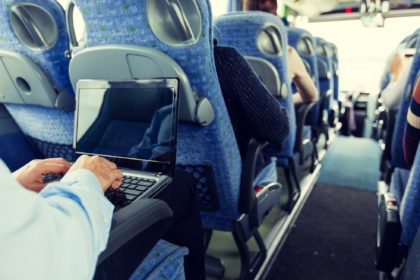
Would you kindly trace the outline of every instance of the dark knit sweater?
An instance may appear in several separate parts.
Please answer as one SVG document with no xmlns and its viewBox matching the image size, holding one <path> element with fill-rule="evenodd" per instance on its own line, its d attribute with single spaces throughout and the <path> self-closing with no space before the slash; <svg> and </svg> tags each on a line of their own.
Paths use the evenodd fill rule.
<svg viewBox="0 0 420 280">
<path fill-rule="evenodd" d="M 270 94 L 266 88 L 261 82 L 247 62 L 239 53 L 235 48 L 227 47 L 215 46 L 214 52 L 216 67 L 221 88 L 242 158 L 244 158 L 249 141 L 253 138 L 261 142 L 266 141 L 279 146 L 288 135 L 289 129 L 287 112 L 274 97 Z"/>
</svg>

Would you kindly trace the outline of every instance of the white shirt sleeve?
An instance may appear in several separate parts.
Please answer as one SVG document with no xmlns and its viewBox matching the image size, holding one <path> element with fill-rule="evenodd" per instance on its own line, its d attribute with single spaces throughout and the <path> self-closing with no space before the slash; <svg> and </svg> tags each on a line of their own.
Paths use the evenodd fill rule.
<svg viewBox="0 0 420 280">
<path fill-rule="evenodd" d="M 396 81 L 391 81 L 382 92 L 381 94 L 384 106 L 389 110 L 397 110 L 399 107 L 405 87 L 407 83 L 412 64 L 412 60 L 409 60 L 405 66 Z"/>
<path fill-rule="evenodd" d="M 0 160 L 0 279 L 91 279 L 94 274 L 97 258 L 106 246 L 109 232 L 113 209 L 112 205 L 104 196 L 99 182 L 94 174 L 86 170 L 78 170 L 67 175 L 59 182 L 50 184 L 39 194 L 27 190 L 18 184 L 4 165 Z"/>
</svg>

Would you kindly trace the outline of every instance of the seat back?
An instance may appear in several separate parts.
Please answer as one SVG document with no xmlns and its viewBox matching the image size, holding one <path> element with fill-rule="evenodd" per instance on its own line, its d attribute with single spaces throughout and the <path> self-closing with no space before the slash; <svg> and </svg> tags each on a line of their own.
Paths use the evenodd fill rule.
<svg viewBox="0 0 420 280">
<path fill-rule="evenodd" d="M 420 261 L 419 263 L 420 255 L 420 230 L 418 230 L 414 241 L 412 247 L 409 252 L 407 259 L 402 269 L 400 277 L 397 279 L 404 280 L 420 279 Z"/>
<path fill-rule="evenodd" d="M 295 112 L 291 93 L 291 89 L 288 77 L 286 56 L 287 52 L 287 35 L 285 26 L 279 19 L 270 14 L 262 12 L 238 12 L 219 16 L 214 23 L 218 31 L 218 44 L 237 48 L 240 53 L 246 57 L 264 83 L 267 80 L 258 67 L 265 69 L 276 69 L 280 85 L 276 86 L 266 85 L 272 94 L 287 111 L 289 118 L 289 135 L 283 143 L 281 151 L 276 152 L 275 155 L 279 160 L 293 156 L 296 134 L 296 123 Z M 257 60 L 262 63 L 256 65 Z M 269 66 L 263 68 L 264 64 Z M 276 77 L 271 80 L 275 81 Z"/>
<path fill-rule="evenodd" d="M 339 67 L 338 54 L 338 50 L 335 44 L 331 42 L 329 42 L 330 49 L 332 50 L 332 62 L 333 66 L 332 70 L 333 80 L 333 98 L 334 100 L 338 100 L 339 96 Z"/>
<path fill-rule="evenodd" d="M 416 39 L 416 52 L 413 58 L 413 60 L 409 75 L 401 99 L 401 103 L 397 115 L 395 126 L 393 132 L 391 147 L 391 166 L 394 168 L 398 168 L 409 169 L 409 168 L 404 159 L 403 154 L 403 138 L 405 127 L 406 126 L 408 109 L 410 104 L 414 87 L 418 73 L 420 69 L 420 40 Z M 416 38 L 420 38 L 420 34 L 418 34 Z"/>
<path fill-rule="evenodd" d="M 197 191 L 203 209 L 202 216 L 203 227 L 211 229 L 231 230 L 233 221 L 239 217 L 238 203 L 241 168 L 241 158 L 217 78 L 213 55 L 213 35 L 211 10 L 207 0 L 170 1 L 156 0 L 121 0 L 117 1 L 99 0 L 94 2 L 86 0 L 78 0 L 73 2 L 81 10 L 86 26 L 86 48 L 76 53 L 72 59 L 70 70 L 74 87 L 79 78 L 128 79 L 163 77 L 171 74 L 179 78 L 181 82 L 181 121 L 178 132 L 177 151 L 177 164 L 181 165 L 197 179 Z M 208 98 L 208 100 L 214 110 L 214 120 L 205 126 L 191 120 L 186 121 L 186 108 L 192 108 L 182 104 L 191 104 L 187 97 Z M 91 58 L 96 63 L 97 72 L 80 74 L 77 65 L 87 65 Z M 100 71 L 104 68 L 112 71 Z M 214 185 L 216 189 L 212 193 Z"/>
<path fill-rule="evenodd" d="M 33 141 L 39 149 L 42 156 L 47 157 L 63 157 L 69 160 L 74 160 L 74 153 L 71 147 L 73 138 L 73 114 L 74 98 L 68 76 L 68 61 L 64 55 L 69 46 L 66 34 L 65 16 L 63 8 L 54 0 L 5 0 L 0 3 L 0 17 L 3 21 L 0 26 L 2 37 L 0 41 L 0 88 L 3 93 L 2 100 L 10 114 L 27 137 Z"/>
<path fill-rule="evenodd" d="M 333 94 L 334 85 L 333 74 L 333 66 L 332 51 L 327 41 L 319 37 L 315 37 L 316 45 L 316 49 L 318 62 L 319 84 L 320 94 L 321 98 L 326 98 L 325 109 L 330 110 L 330 102 L 332 98 Z"/>
<path fill-rule="evenodd" d="M 297 28 L 292 28 L 288 27 L 288 41 L 289 45 L 295 48 L 299 55 L 302 59 L 308 66 L 308 72 L 311 76 L 319 93 L 319 76 L 317 63 L 316 48 L 316 44 L 314 39 L 311 34 L 307 31 L 303 29 Z M 310 112 L 308 118 L 309 118 L 312 131 L 315 136 L 318 134 L 319 116 L 319 112 L 320 108 L 321 100 L 319 100 Z"/>
<path fill-rule="evenodd" d="M 415 160 L 410 172 L 409 178 L 406 186 L 405 187 L 400 209 L 401 225 L 402 225 L 401 242 L 403 245 L 410 246 L 413 242 L 420 225 L 420 151 L 420 145 L 417 149 Z"/>
</svg>

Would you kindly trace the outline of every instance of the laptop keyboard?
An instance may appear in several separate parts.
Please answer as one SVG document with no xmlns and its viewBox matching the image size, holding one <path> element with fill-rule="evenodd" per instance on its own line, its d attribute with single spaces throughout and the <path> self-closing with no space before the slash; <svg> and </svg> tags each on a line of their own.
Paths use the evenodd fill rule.
<svg viewBox="0 0 420 280">
<path fill-rule="evenodd" d="M 156 180 L 143 178 L 132 176 L 124 176 L 123 181 L 119 189 L 115 189 L 109 188 L 105 193 L 106 197 L 113 203 L 117 210 L 129 204 L 137 198 L 143 194 L 155 185 L 157 181 Z"/>
</svg>

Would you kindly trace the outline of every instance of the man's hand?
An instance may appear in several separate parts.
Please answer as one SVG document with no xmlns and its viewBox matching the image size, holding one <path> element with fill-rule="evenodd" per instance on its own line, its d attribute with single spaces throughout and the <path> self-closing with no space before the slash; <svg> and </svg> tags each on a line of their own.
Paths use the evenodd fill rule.
<svg viewBox="0 0 420 280">
<path fill-rule="evenodd" d="M 94 173 L 100 181 L 102 189 L 105 191 L 111 186 L 113 188 L 117 188 L 122 184 L 123 175 L 121 171 L 117 169 L 117 166 L 113 163 L 103 158 L 96 156 L 90 157 L 86 155 L 82 155 L 73 165 L 68 172 L 70 172 L 80 169 L 86 169 Z"/>
<path fill-rule="evenodd" d="M 45 187 L 46 183 L 43 182 L 43 176 L 51 173 L 58 174 L 64 174 L 68 171 L 72 164 L 61 158 L 49 158 L 51 159 L 37 160 L 33 160 L 18 170 L 13 173 L 13 175 L 18 182 L 24 187 L 30 190 L 37 192 L 41 191 Z"/>
</svg>

